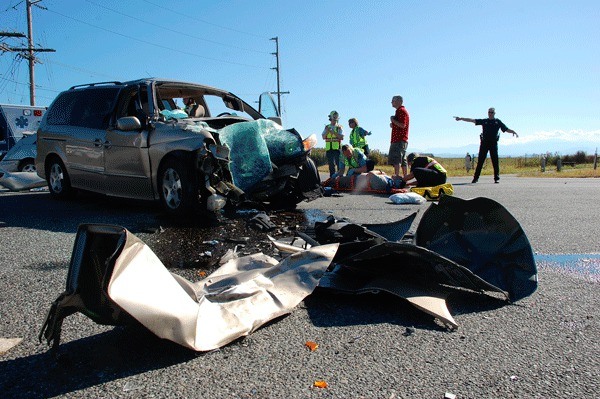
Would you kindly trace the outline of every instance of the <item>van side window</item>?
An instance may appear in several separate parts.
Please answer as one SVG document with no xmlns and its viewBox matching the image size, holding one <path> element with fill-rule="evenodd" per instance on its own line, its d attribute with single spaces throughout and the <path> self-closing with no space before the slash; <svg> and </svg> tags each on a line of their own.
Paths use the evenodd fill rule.
<svg viewBox="0 0 600 399">
<path fill-rule="evenodd" d="M 115 87 L 103 87 L 78 90 L 65 93 L 56 100 L 47 118 L 47 123 L 51 125 L 70 125 L 98 129 L 107 129 L 109 121 L 119 89 Z M 90 95 L 90 90 L 94 90 L 94 94 Z"/>
<path fill-rule="evenodd" d="M 47 113 L 47 118 L 46 122 L 50 125 L 68 125 L 70 121 L 71 114 L 72 114 L 75 103 L 77 97 L 75 92 L 66 92 L 57 97 L 49 109 Z"/>
<path fill-rule="evenodd" d="M 116 113 L 115 112 L 116 119 L 127 116 L 136 116 L 140 121 L 142 128 L 146 126 L 148 118 L 148 105 L 146 87 L 144 86 L 139 87 L 135 86 L 131 87 L 127 87 L 121 91 Z"/>
<path fill-rule="evenodd" d="M 93 88 L 93 94 L 80 92 L 77 101 L 71 117 L 71 125 L 97 129 L 107 129 L 110 116 L 114 107 L 114 103 L 117 97 L 119 90 L 118 88 Z"/>
</svg>

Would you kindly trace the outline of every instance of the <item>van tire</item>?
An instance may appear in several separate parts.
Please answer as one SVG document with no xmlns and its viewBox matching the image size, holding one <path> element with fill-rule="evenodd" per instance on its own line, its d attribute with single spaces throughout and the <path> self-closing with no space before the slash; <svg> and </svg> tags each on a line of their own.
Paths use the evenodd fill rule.
<svg viewBox="0 0 600 399">
<path fill-rule="evenodd" d="M 313 160 L 308 156 L 300 171 L 298 177 L 298 187 L 302 193 L 313 190 L 321 186 L 321 182 L 320 175 L 316 166 Z"/>
<path fill-rule="evenodd" d="M 198 188 L 195 177 L 190 175 L 189 171 L 184 162 L 178 159 L 172 158 L 165 161 L 159 170 L 158 177 L 158 186 L 162 206 L 167 212 L 176 215 L 182 215 L 189 214 L 197 208 L 199 203 L 198 192 Z"/>
<path fill-rule="evenodd" d="M 50 193 L 54 198 L 61 199 L 66 199 L 74 197 L 75 191 L 71 185 L 70 178 L 62 161 L 57 157 L 51 157 L 46 165 L 46 179 Z"/>
</svg>

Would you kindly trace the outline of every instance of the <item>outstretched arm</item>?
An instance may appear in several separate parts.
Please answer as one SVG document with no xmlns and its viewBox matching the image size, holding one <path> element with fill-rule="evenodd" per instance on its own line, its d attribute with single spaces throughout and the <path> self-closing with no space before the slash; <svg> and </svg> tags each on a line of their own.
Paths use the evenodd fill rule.
<svg viewBox="0 0 600 399">
<path fill-rule="evenodd" d="M 517 133 L 513 130 L 512 129 L 508 129 L 504 132 L 509 133 L 510 133 L 517 138 L 519 137 Z"/>
<path fill-rule="evenodd" d="M 454 117 L 456 121 L 464 121 L 474 123 L 476 122 L 476 120 L 471 118 L 466 118 L 455 116 Z"/>
</svg>

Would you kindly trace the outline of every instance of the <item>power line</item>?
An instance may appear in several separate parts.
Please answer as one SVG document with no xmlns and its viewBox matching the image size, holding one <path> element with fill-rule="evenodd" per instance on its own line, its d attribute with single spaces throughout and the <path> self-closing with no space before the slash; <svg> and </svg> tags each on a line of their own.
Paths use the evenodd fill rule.
<svg viewBox="0 0 600 399">
<path fill-rule="evenodd" d="M 30 84 L 26 83 L 17 81 L 0 76 L 0 79 L 9 82 L 14 83 L 20 85 L 27 86 Z M 50 91 L 55 93 L 59 93 L 62 91 L 53 89 L 42 87 L 44 86 L 35 85 L 36 89 L 47 91 Z"/>
<path fill-rule="evenodd" d="M 46 63 L 48 63 L 60 66 L 64 68 L 70 69 L 75 71 L 89 74 L 93 74 L 95 76 L 101 76 L 110 79 L 115 80 L 119 80 L 112 76 L 108 75 L 98 72 L 82 68 L 76 67 L 71 65 L 65 64 L 55 61 L 46 60 Z"/>
<path fill-rule="evenodd" d="M 11 6 L 9 6 L 2 12 L 5 12 L 12 8 L 16 10 L 16 7 L 22 3 L 24 2 L 22 0 L 17 3 Z"/>
<path fill-rule="evenodd" d="M 2 44 L 0 47 L 1 51 L 17 52 L 20 57 L 28 60 L 29 68 L 30 105 L 35 105 L 35 95 L 34 72 L 34 68 L 37 58 L 34 53 L 41 52 L 52 52 L 56 51 L 53 49 L 34 47 L 32 33 L 32 18 L 31 7 L 35 5 L 40 8 L 46 9 L 36 4 L 42 0 L 26 0 L 26 7 L 28 27 L 28 35 L 16 33 L 7 33 L 7 37 L 19 37 L 21 38 L 26 37 L 28 41 L 27 47 L 13 47 Z"/>
<path fill-rule="evenodd" d="M 53 10 L 48 9 L 48 11 L 61 16 L 98 29 L 120 36 L 143 43 L 145 44 L 183 54 L 200 58 L 202 59 L 242 66 L 253 68 L 262 69 L 266 67 L 229 61 L 218 59 L 186 51 L 180 50 L 165 46 L 161 45 L 148 41 L 140 39 L 127 35 L 104 28 L 66 15 Z"/>
<path fill-rule="evenodd" d="M 188 14 L 178 12 L 169 8 L 167 8 L 162 5 L 146 0 L 143 0 L 147 3 L 170 12 L 177 15 L 182 16 L 195 21 L 201 22 L 205 24 L 217 27 L 223 29 L 243 34 L 260 38 L 265 40 L 268 38 L 253 33 L 241 31 L 236 29 L 212 23 L 212 22 L 192 17 Z"/>
<path fill-rule="evenodd" d="M 264 51 L 255 50 L 223 43 L 207 39 L 192 35 L 188 32 L 179 31 L 150 22 L 137 17 L 132 16 L 111 8 L 105 6 L 94 2 L 90 0 L 85 0 L 89 3 L 101 8 L 111 11 L 115 13 L 126 17 L 146 24 L 152 26 L 181 35 L 191 38 L 196 39 L 210 43 L 239 50 L 247 51 L 262 54 L 268 54 L 268 52 Z"/>
</svg>

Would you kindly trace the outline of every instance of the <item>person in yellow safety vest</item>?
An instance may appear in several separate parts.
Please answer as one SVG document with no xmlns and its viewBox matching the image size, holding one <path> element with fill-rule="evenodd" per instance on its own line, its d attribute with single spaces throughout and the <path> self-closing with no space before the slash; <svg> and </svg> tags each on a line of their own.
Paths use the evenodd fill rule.
<svg viewBox="0 0 600 399">
<path fill-rule="evenodd" d="M 344 144 L 342 147 L 342 156 L 339 165 L 338 172 L 331 176 L 333 178 L 344 175 L 344 171 L 348 168 L 346 176 L 351 176 L 357 174 L 366 173 L 372 171 L 375 165 L 374 160 L 369 160 L 361 149 L 355 148 L 349 144 Z"/>
<path fill-rule="evenodd" d="M 325 146 L 329 169 L 330 177 L 336 173 L 336 169 L 339 166 L 341 142 L 344 138 L 342 126 L 338 123 L 339 117 L 338 111 L 333 110 L 328 116 L 330 124 L 326 125 L 322 134 L 322 137 L 325 141 Z"/>
<path fill-rule="evenodd" d="M 371 133 L 360 127 L 356 118 L 351 118 L 348 122 L 349 126 L 352 130 L 350 134 L 350 144 L 355 148 L 361 149 L 365 155 L 369 155 L 370 150 L 366 138 L 367 135 L 371 135 Z"/>
<path fill-rule="evenodd" d="M 410 153 L 407 157 L 407 163 L 410 168 L 410 172 L 404 179 L 407 185 L 410 185 L 420 187 L 430 187 L 440 185 L 446 183 L 447 175 L 446 169 L 438 162 L 434 158 L 426 156 L 421 156 L 415 153 Z M 415 182 L 411 182 L 414 178 Z"/>
</svg>

